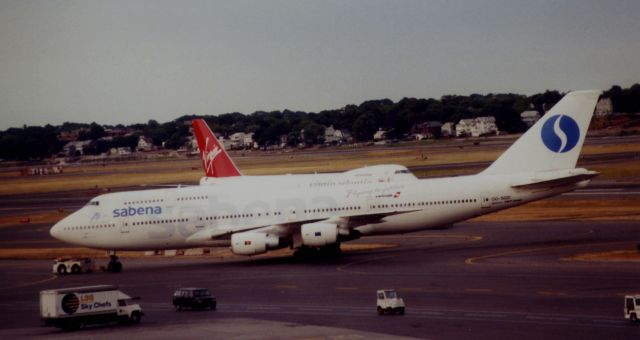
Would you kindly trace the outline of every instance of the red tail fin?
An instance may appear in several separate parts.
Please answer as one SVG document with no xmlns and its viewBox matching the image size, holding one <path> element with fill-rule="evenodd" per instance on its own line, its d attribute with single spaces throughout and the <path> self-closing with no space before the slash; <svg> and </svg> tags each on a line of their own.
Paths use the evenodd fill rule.
<svg viewBox="0 0 640 340">
<path fill-rule="evenodd" d="M 224 177 L 241 176 L 240 172 L 227 153 L 217 140 L 205 121 L 202 119 L 194 119 L 192 124 L 197 141 L 206 177 Z"/>
</svg>

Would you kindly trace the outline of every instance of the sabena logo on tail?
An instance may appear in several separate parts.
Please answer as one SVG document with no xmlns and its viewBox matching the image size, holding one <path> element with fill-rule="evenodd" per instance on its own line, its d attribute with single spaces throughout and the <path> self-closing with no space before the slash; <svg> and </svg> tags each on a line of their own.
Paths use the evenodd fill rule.
<svg viewBox="0 0 640 340">
<path fill-rule="evenodd" d="M 488 175 L 493 174 L 497 175 L 551 171 L 565 169 L 571 169 L 575 168 L 599 96 L 601 91 L 574 91 L 567 94 L 557 103 L 537 122 L 519 138 L 495 161 L 481 173 Z"/>
<path fill-rule="evenodd" d="M 574 119 L 567 115 L 556 115 L 549 118 L 544 124 L 541 131 L 541 135 L 544 145 L 550 150 L 557 153 L 564 153 L 573 149 L 579 141 L 580 135 L 580 130 L 578 125 Z"/>
</svg>

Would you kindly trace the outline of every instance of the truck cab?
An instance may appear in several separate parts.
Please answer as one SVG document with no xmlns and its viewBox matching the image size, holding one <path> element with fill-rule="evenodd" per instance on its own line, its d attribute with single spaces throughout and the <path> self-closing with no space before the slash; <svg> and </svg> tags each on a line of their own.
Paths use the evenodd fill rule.
<svg viewBox="0 0 640 340">
<path fill-rule="evenodd" d="M 624 312 L 625 318 L 632 322 L 638 322 L 640 315 L 640 294 L 636 295 L 629 295 L 625 296 L 625 305 Z"/>
<path fill-rule="evenodd" d="M 377 291 L 377 312 L 380 316 L 385 313 L 391 314 L 395 314 L 397 313 L 401 315 L 405 314 L 405 305 L 403 299 L 399 297 L 398 293 L 393 289 L 383 289 Z"/>
</svg>

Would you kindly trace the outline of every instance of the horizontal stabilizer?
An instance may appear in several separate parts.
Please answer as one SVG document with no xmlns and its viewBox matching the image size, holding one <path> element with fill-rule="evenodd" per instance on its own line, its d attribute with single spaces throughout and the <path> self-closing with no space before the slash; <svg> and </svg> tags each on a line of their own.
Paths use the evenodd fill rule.
<svg viewBox="0 0 640 340">
<path fill-rule="evenodd" d="M 517 184 L 511 186 L 512 188 L 521 189 L 545 189 L 564 186 L 578 183 L 587 180 L 589 180 L 597 176 L 600 173 L 593 171 L 588 171 L 586 170 L 580 173 L 569 174 L 561 177 L 533 179 L 527 183 Z"/>
</svg>

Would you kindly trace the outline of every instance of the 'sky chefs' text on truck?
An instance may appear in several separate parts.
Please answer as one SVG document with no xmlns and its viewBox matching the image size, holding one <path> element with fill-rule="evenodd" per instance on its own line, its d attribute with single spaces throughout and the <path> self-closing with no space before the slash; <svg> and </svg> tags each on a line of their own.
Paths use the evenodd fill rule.
<svg viewBox="0 0 640 340">
<path fill-rule="evenodd" d="M 40 291 L 40 307 L 41 317 L 45 326 L 52 326 L 67 329 L 78 329 L 90 324 L 101 324 L 114 322 L 123 323 L 139 323 L 143 314 L 139 304 L 129 302 L 134 299 L 118 290 L 116 286 L 107 285 L 91 286 L 48 290 Z"/>
</svg>

